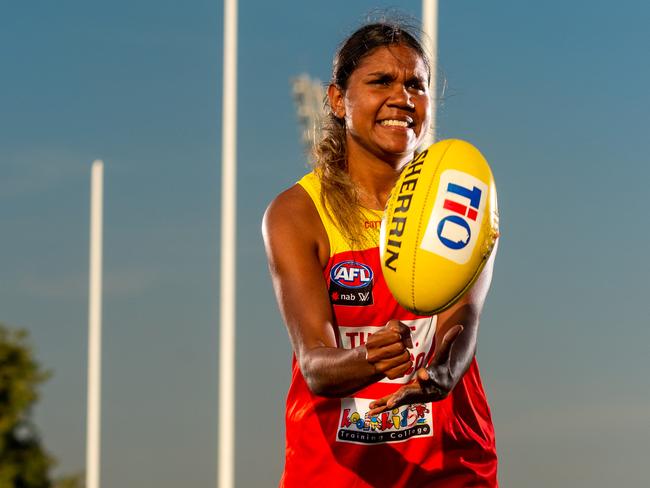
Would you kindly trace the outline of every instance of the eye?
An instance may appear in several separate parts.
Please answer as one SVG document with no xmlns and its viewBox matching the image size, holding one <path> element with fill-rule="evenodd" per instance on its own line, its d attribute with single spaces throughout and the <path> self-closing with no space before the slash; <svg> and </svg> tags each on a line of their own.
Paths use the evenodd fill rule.
<svg viewBox="0 0 650 488">
<path fill-rule="evenodd" d="M 383 75 L 385 76 L 380 76 L 371 80 L 370 84 L 376 85 L 387 86 L 392 82 L 392 78 L 387 75 Z"/>
<path fill-rule="evenodd" d="M 418 91 L 425 91 L 426 87 L 424 82 L 422 81 L 424 80 L 416 79 L 412 79 L 407 82 L 407 87 Z"/>
</svg>

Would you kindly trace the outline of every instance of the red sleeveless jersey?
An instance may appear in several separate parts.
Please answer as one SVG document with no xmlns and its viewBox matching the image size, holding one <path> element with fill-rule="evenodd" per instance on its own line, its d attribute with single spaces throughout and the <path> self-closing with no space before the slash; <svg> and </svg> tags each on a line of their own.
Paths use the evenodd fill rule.
<svg viewBox="0 0 650 488">
<path fill-rule="evenodd" d="M 373 416 L 368 415 L 369 402 L 393 392 L 413 378 L 415 370 L 428 363 L 433 353 L 437 318 L 416 316 L 399 306 L 390 293 L 382 275 L 377 244 L 362 250 L 352 250 L 323 209 L 320 199 L 320 182 L 311 172 L 299 182 L 312 198 L 327 232 L 330 243 L 330 257 L 324 272 L 334 313 L 338 348 L 353 348 L 363 343 L 372 332 L 392 319 L 398 319 L 411 328 L 414 347 L 410 350 L 414 366 L 404 377 L 394 380 L 384 379 L 365 388 L 346 398 L 327 398 L 315 395 L 308 388 L 294 356 L 292 363 L 292 378 L 286 404 L 286 448 L 285 467 L 280 487 L 442 487 L 446 488 L 497 487 L 497 463 L 493 425 L 475 358 L 464 376 L 448 397 L 441 401 L 404 406 Z M 361 223 L 376 243 L 381 212 L 366 211 L 366 221 Z"/>
</svg>

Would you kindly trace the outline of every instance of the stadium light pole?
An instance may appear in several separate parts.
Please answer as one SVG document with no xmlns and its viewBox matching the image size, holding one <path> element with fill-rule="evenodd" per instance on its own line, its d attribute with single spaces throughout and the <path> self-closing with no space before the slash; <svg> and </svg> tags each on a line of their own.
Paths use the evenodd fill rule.
<svg viewBox="0 0 650 488">
<path fill-rule="evenodd" d="M 100 488 L 100 458 L 101 384 L 101 334 L 102 294 L 102 245 L 103 223 L 103 161 L 95 160 L 92 165 L 91 174 L 90 262 L 89 273 L 89 317 L 88 350 L 87 398 L 86 463 L 86 488 Z"/>
<path fill-rule="evenodd" d="M 425 148 L 434 143 L 436 139 L 437 119 L 437 49 L 438 27 L 438 0 L 423 0 L 422 5 L 422 28 L 424 35 L 425 50 L 429 53 L 431 62 L 430 98 L 431 100 L 431 123 L 429 133 L 423 144 Z"/>
<path fill-rule="evenodd" d="M 323 104 L 325 95 L 325 89 L 321 81 L 306 74 L 303 74 L 292 80 L 292 89 L 299 123 L 302 130 L 302 141 L 308 151 L 311 151 L 315 142 L 320 140 L 321 127 L 324 116 Z"/>
<path fill-rule="evenodd" d="M 219 368 L 219 393 L 218 488 L 234 488 L 235 445 L 234 432 L 235 418 L 235 313 L 236 301 L 235 297 L 236 239 L 236 149 L 237 45 L 237 0 L 224 0 L 224 28 L 222 121 L 221 233 L 220 288 L 220 335 Z"/>
</svg>

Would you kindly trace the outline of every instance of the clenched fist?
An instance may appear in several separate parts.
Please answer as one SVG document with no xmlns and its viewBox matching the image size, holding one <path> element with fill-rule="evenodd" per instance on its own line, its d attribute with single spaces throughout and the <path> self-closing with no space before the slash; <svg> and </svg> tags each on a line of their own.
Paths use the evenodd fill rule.
<svg viewBox="0 0 650 488">
<path fill-rule="evenodd" d="M 407 348 L 413 347 L 411 339 L 411 332 L 409 328 L 397 320 L 390 320 L 388 324 L 369 336 L 365 344 L 366 350 L 366 360 L 375 367 L 376 372 L 384 375 L 390 379 L 395 379 L 404 375 L 412 366 L 411 355 Z"/>
</svg>

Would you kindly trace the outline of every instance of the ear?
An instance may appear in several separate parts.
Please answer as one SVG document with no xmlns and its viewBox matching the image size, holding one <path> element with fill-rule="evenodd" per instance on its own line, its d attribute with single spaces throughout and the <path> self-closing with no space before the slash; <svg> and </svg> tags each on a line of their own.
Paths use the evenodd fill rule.
<svg viewBox="0 0 650 488">
<path fill-rule="evenodd" d="M 343 90 L 335 84 L 330 84 L 327 91 L 330 105 L 332 112 L 337 118 L 341 119 L 345 117 L 346 113 L 345 114 L 344 94 Z"/>
</svg>

